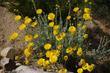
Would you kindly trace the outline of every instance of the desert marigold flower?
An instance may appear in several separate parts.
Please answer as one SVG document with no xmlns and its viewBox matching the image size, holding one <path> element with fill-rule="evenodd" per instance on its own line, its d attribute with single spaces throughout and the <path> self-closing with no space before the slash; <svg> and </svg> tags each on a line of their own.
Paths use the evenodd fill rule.
<svg viewBox="0 0 110 73">
<path fill-rule="evenodd" d="M 54 22 L 50 22 L 49 25 L 49 27 L 53 27 L 54 26 Z"/>
<path fill-rule="evenodd" d="M 83 19 L 86 20 L 91 20 L 92 18 L 89 13 L 84 13 L 83 15 Z"/>
<path fill-rule="evenodd" d="M 78 56 L 82 56 L 83 52 L 82 48 L 78 48 L 77 53 Z"/>
<path fill-rule="evenodd" d="M 59 33 L 59 30 L 53 30 L 53 34 L 56 35 Z"/>
<path fill-rule="evenodd" d="M 39 37 L 40 36 L 36 33 L 37 34 L 34 34 L 33 38 L 35 39 Z"/>
<path fill-rule="evenodd" d="M 89 8 L 84 8 L 84 12 L 86 13 L 90 13 L 91 11 L 91 9 Z"/>
<path fill-rule="evenodd" d="M 24 24 L 28 24 L 31 23 L 32 19 L 28 17 L 26 19 L 25 17 Z"/>
<path fill-rule="evenodd" d="M 58 46 L 57 44 L 57 49 L 60 50 L 63 48 L 63 45 L 59 44 Z"/>
<path fill-rule="evenodd" d="M 27 65 L 29 64 L 29 60 L 27 59 L 26 58 L 24 63 Z"/>
<path fill-rule="evenodd" d="M 36 14 L 40 15 L 41 13 L 42 15 L 43 10 L 41 9 L 37 9 L 36 12 Z"/>
<path fill-rule="evenodd" d="M 89 65 L 87 62 L 86 64 L 82 65 L 82 69 L 84 70 L 88 70 L 87 69 Z"/>
<path fill-rule="evenodd" d="M 46 53 L 46 57 L 49 58 L 52 56 L 53 56 L 53 52 L 51 51 L 47 51 Z"/>
<path fill-rule="evenodd" d="M 30 42 L 28 41 L 32 41 L 33 37 L 32 35 L 26 35 L 25 37 L 25 41 Z"/>
<path fill-rule="evenodd" d="M 61 69 L 57 72 L 60 73 L 67 73 L 67 69 L 65 68 Z"/>
<path fill-rule="evenodd" d="M 29 42 L 28 45 L 29 48 L 34 46 L 34 42 Z"/>
<path fill-rule="evenodd" d="M 21 31 L 25 29 L 26 27 L 26 25 L 25 24 L 21 24 L 19 27 L 19 31 L 20 29 Z"/>
<path fill-rule="evenodd" d="M 89 0 L 84 0 L 85 3 L 89 2 L 87 1 Z"/>
<path fill-rule="evenodd" d="M 51 56 L 49 59 L 50 63 L 56 63 L 58 59 L 59 58 L 55 55 Z"/>
<path fill-rule="evenodd" d="M 39 66 L 43 66 L 43 65 L 45 61 L 45 59 L 41 58 L 37 61 L 37 63 Z"/>
<path fill-rule="evenodd" d="M 82 68 L 78 68 L 77 71 L 77 73 L 83 73 L 83 69 Z"/>
<path fill-rule="evenodd" d="M 48 16 L 48 20 L 54 20 L 55 18 L 55 14 L 53 13 L 49 13 Z"/>
<path fill-rule="evenodd" d="M 81 28 L 82 30 L 86 30 L 87 29 L 87 25 L 83 25 Z"/>
<path fill-rule="evenodd" d="M 84 39 L 88 38 L 88 34 L 84 34 L 83 37 Z"/>
<path fill-rule="evenodd" d="M 72 33 L 76 32 L 76 27 L 74 26 L 70 26 L 68 30 L 71 34 Z"/>
<path fill-rule="evenodd" d="M 92 64 L 88 66 L 87 69 L 89 72 L 92 72 L 95 67 L 95 66 L 96 65 Z"/>
<path fill-rule="evenodd" d="M 34 22 L 32 22 L 31 25 L 33 27 L 37 26 L 38 22 L 36 21 Z"/>
<path fill-rule="evenodd" d="M 81 59 L 79 63 L 77 64 L 80 66 L 84 65 L 86 63 L 84 59 Z"/>
<path fill-rule="evenodd" d="M 80 23 L 78 23 L 77 26 L 80 27 L 83 25 Z"/>
<path fill-rule="evenodd" d="M 73 10 L 74 12 L 78 12 L 79 11 L 79 7 L 75 7 Z"/>
<path fill-rule="evenodd" d="M 16 61 L 20 60 L 20 57 L 19 56 L 15 56 L 15 60 L 18 60 Z"/>
<path fill-rule="evenodd" d="M 68 60 L 68 56 L 66 54 L 64 57 L 65 62 L 66 61 Z"/>
<path fill-rule="evenodd" d="M 45 60 L 43 64 L 44 67 L 48 66 L 50 64 L 49 60 Z"/>
<path fill-rule="evenodd" d="M 19 21 L 21 18 L 21 16 L 20 15 L 16 15 L 15 17 L 15 21 Z"/>
<path fill-rule="evenodd" d="M 17 32 L 13 32 L 9 39 L 11 41 L 12 41 L 18 38 L 19 34 Z"/>
<path fill-rule="evenodd" d="M 73 48 L 72 47 L 68 47 L 66 50 L 66 53 L 71 54 L 73 53 Z"/>
<path fill-rule="evenodd" d="M 69 14 L 66 18 L 66 20 L 70 20 L 71 18 L 71 16 Z"/>
<path fill-rule="evenodd" d="M 52 50 L 53 54 L 53 55 L 58 56 L 60 55 L 60 51 L 58 50 Z"/>
<path fill-rule="evenodd" d="M 59 41 L 63 40 L 63 36 L 59 34 L 55 36 L 56 40 Z"/>
<path fill-rule="evenodd" d="M 65 32 L 61 32 L 60 35 L 62 35 L 63 39 L 66 35 L 66 33 Z"/>
<path fill-rule="evenodd" d="M 30 49 L 26 48 L 24 51 L 24 54 L 26 58 L 29 58 L 31 55 Z"/>
<path fill-rule="evenodd" d="M 51 49 L 52 45 L 50 43 L 46 43 L 44 46 L 44 49 L 47 50 Z"/>
<path fill-rule="evenodd" d="M 61 27 L 59 25 L 54 25 L 53 30 L 57 30 Z"/>
</svg>

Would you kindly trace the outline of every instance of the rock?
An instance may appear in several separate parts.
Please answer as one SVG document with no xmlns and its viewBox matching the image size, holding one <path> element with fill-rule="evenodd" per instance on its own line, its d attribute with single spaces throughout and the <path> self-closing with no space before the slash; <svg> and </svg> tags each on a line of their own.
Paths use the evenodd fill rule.
<svg viewBox="0 0 110 73">
<path fill-rule="evenodd" d="M 4 70 L 4 69 L 1 65 L 0 67 L 0 73 L 5 73 Z"/>
<path fill-rule="evenodd" d="M 36 70 L 31 68 L 28 66 L 20 65 L 22 66 L 20 66 L 17 68 L 16 68 L 15 72 L 18 73 L 45 73 L 42 71 Z"/>
<path fill-rule="evenodd" d="M 1 59 L 0 63 L 3 68 L 7 71 L 11 71 L 17 68 L 17 66 L 14 60 L 8 58 L 5 58 Z"/>
<path fill-rule="evenodd" d="M 0 53 L 2 57 L 11 58 L 9 59 L 14 59 L 16 52 L 16 50 L 11 47 L 6 47 L 8 48 L 4 48 Z"/>
</svg>

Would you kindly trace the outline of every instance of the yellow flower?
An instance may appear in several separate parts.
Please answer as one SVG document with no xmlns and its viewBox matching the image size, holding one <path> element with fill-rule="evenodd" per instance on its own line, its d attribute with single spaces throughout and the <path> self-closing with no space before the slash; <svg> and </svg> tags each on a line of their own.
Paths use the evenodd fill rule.
<svg viewBox="0 0 110 73">
<path fill-rule="evenodd" d="M 36 14 L 40 15 L 41 13 L 42 15 L 43 10 L 41 9 L 37 9 L 36 12 Z"/>
<path fill-rule="evenodd" d="M 56 35 L 59 33 L 59 30 L 53 30 L 53 34 Z"/>
<path fill-rule="evenodd" d="M 53 52 L 51 51 L 47 51 L 46 53 L 46 57 L 49 58 L 52 56 L 53 56 Z"/>
<path fill-rule="evenodd" d="M 31 26 L 34 27 L 39 23 L 36 21 L 32 23 Z"/>
<path fill-rule="evenodd" d="M 49 59 L 50 63 L 56 63 L 58 59 L 59 58 L 55 55 L 51 56 Z"/>
<path fill-rule="evenodd" d="M 29 58 L 31 55 L 30 49 L 26 48 L 24 51 L 24 54 L 26 58 Z"/>
<path fill-rule="evenodd" d="M 55 37 L 57 41 L 59 41 L 63 40 L 63 36 L 59 34 L 60 35 L 56 35 Z"/>
<path fill-rule="evenodd" d="M 44 49 L 47 50 L 51 49 L 52 45 L 50 43 L 46 43 L 44 46 Z"/>
<path fill-rule="evenodd" d="M 89 0 L 84 0 L 85 3 L 89 2 L 87 1 Z"/>
<path fill-rule="evenodd" d="M 21 16 L 20 15 L 16 15 L 15 17 L 15 21 L 19 21 L 21 18 Z"/>
<path fill-rule="evenodd" d="M 24 24 L 28 24 L 31 23 L 32 19 L 28 17 L 26 17 L 24 21 Z"/>
<path fill-rule="evenodd" d="M 92 18 L 89 13 L 84 13 L 83 15 L 83 19 L 86 20 L 91 20 Z"/>
<path fill-rule="evenodd" d="M 39 37 L 40 36 L 36 33 L 37 34 L 34 34 L 33 38 L 35 39 Z"/>
<path fill-rule="evenodd" d="M 86 65 L 85 63 L 82 67 L 83 70 L 87 70 L 87 69 L 89 65 L 87 62 Z"/>
<path fill-rule="evenodd" d="M 87 25 L 83 25 L 82 28 L 84 30 L 88 29 L 87 28 Z"/>
<path fill-rule="evenodd" d="M 18 60 L 16 61 L 20 60 L 20 57 L 19 56 L 15 56 L 15 60 Z"/>
<path fill-rule="evenodd" d="M 60 55 L 60 51 L 58 50 L 52 50 L 53 54 L 53 55 L 58 56 Z"/>
<path fill-rule="evenodd" d="M 41 66 L 44 64 L 45 60 L 46 59 L 40 58 L 37 62 L 38 65 Z"/>
<path fill-rule="evenodd" d="M 27 59 L 25 59 L 25 64 L 28 65 L 29 64 L 29 60 Z"/>
<path fill-rule="evenodd" d="M 74 26 L 70 26 L 68 30 L 71 34 L 72 33 L 76 32 L 76 27 Z"/>
<path fill-rule="evenodd" d="M 66 50 L 66 53 L 71 54 L 73 53 L 73 48 L 72 47 L 68 47 Z"/>
<path fill-rule="evenodd" d="M 82 56 L 83 52 L 82 48 L 78 48 L 77 53 L 78 56 Z"/>
<path fill-rule="evenodd" d="M 25 24 L 21 24 L 19 27 L 19 31 L 20 29 L 21 31 L 25 29 L 26 27 L 26 25 Z"/>
<path fill-rule="evenodd" d="M 66 54 L 64 57 L 65 62 L 66 61 L 68 60 L 68 56 Z"/>
<path fill-rule="evenodd" d="M 89 8 L 84 8 L 84 12 L 86 13 L 90 13 L 91 11 L 91 9 Z"/>
<path fill-rule="evenodd" d="M 79 63 L 77 64 L 80 66 L 84 65 L 86 63 L 84 59 L 81 59 Z"/>
<path fill-rule="evenodd" d="M 70 14 L 69 16 L 66 17 L 67 20 L 70 20 L 71 18 Z"/>
<path fill-rule="evenodd" d="M 92 64 L 88 66 L 87 69 L 89 72 L 94 71 L 92 70 L 96 67 L 94 66 L 96 65 Z"/>
<path fill-rule="evenodd" d="M 57 30 L 61 27 L 59 25 L 54 25 L 53 30 Z"/>
<path fill-rule="evenodd" d="M 88 38 L 88 34 L 84 34 L 83 37 L 84 39 Z"/>
<path fill-rule="evenodd" d="M 83 69 L 82 68 L 78 68 L 77 71 L 77 73 L 83 73 Z"/>
<path fill-rule="evenodd" d="M 55 18 L 55 14 L 53 13 L 49 13 L 48 16 L 48 20 L 54 20 Z"/>
<path fill-rule="evenodd" d="M 61 50 L 63 48 L 63 44 L 62 46 L 61 44 L 57 46 L 57 49 Z"/>
<path fill-rule="evenodd" d="M 32 35 L 26 35 L 25 37 L 25 41 L 30 42 L 28 41 L 32 41 L 33 37 Z"/>
<path fill-rule="evenodd" d="M 63 32 L 62 32 L 54 37 L 57 39 L 55 40 L 59 41 L 63 40 L 66 34 Z"/>
<path fill-rule="evenodd" d="M 66 35 L 66 33 L 65 32 L 61 32 L 60 35 L 62 35 L 63 39 Z"/>
<path fill-rule="evenodd" d="M 78 27 L 82 27 L 80 26 L 83 24 L 79 23 L 77 25 Z"/>
<path fill-rule="evenodd" d="M 9 39 L 11 41 L 17 39 L 19 34 L 17 32 L 13 32 Z"/>
<path fill-rule="evenodd" d="M 29 42 L 28 45 L 29 49 L 30 48 L 34 46 L 34 43 L 33 42 Z"/>
<path fill-rule="evenodd" d="M 78 12 L 79 11 L 79 7 L 75 7 L 73 10 L 74 12 Z"/>
<path fill-rule="evenodd" d="M 67 69 L 63 68 L 64 69 L 61 69 L 57 72 L 60 73 L 67 73 Z"/>
<path fill-rule="evenodd" d="M 53 27 L 54 26 L 54 22 L 50 22 L 49 25 L 49 27 Z"/>
<path fill-rule="evenodd" d="M 49 60 L 45 60 L 47 61 L 44 61 L 43 66 L 45 67 L 49 65 L 50 64 Z"/>
</svg>

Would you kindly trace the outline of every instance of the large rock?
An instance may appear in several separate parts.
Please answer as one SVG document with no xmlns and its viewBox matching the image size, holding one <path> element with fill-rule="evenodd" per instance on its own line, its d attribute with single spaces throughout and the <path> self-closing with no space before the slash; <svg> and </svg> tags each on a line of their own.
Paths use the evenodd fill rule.
<svg viewBox="0 0 110 73">
<path fill-rule="evenodd" d="M 4 48 L 0 53 L 1 56 L 4 57 L 12 59 L 14 59 L 16 52 L 16 50 L 12 47 L 6 47 L 8 48 Z"/>
<path fill-rule="evenodd" d="M 2 66 L 4 70 L 5 69 L 7 71 L 11 71 L 17 68 L 18 67 L 15 62 L 14 60 L 7 58 L 2 58 L 0 62 L 1 68 Z"/>
<path fill-rule="evenodd" d="M 42 71 L 44 70 L 37 70 L 33 69 L 28 66 L 21 65 L 22 66 L 18 66 L 20 67 L 16 68 L 15 72 L 18 73 L 47 73 Z"/>
</svg>

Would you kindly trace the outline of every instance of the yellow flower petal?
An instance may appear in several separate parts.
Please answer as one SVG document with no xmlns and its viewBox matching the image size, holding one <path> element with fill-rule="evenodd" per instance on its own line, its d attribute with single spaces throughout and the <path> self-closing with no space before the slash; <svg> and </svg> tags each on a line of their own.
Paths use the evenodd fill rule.
<svg viewBox="0 0 110 73">
<path fill-rule="evenodd" d="M 19 21 L 21 18 L 21 16 L 20 15 L 16 15 L 15 17 L 15 21 Z"/>
<path fill-rule="evenodd" d="M 36 14 L 40 15 L 41 13 L 42 15 L 43 10 L 41 9 L 37 9 L 36 12 Z"/>
<path fill-rule="evenodd" d="M 46 43 L 44 46 L 44 49 L 47 50 L 51 49 L 52 45 L 50 43 Z"/>
<path fill-rule="evenodd" d="M 55 14 L 53 13 L 49 13 L 48 16 L 48 20 L 54 20 L 55 18 Z"/>
</svg>

